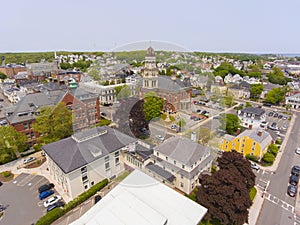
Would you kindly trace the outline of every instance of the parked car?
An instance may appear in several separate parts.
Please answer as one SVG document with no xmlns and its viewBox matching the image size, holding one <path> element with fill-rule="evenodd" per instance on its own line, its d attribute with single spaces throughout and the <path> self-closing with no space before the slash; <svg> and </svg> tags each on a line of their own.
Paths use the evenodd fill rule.
<svg viewBox="0 0 300 225">
<path fill-rule="evenodd" d="M 30 157 L 26 159 L 25 158 L 23 162 L 25 163 L 23 164 L 26 164 L 35 160 L 37 159 L 34 157 Z"/>
<path fill-rule="evenodd" d="M 297 153 L 295 154 L 300 154 L 300 147 L 298 147 L 295 152 Z"/>
<path fill-rule="evenodd" d="M 172 124 L 171 127 L 171 129 L 177 129 L 177 125 L 176 124 Z"/>
<path fill-rule="evenodd" d="M 292 167 L 291 174 L 298 176 L 299 176 L 300 172 L 300 167 L 296 165 L 295 165 Z"/>
<path fill-rule="evenodd" d="M 274 113 L 273 117 L 278 117 L 278 113 Z"/>
<path fill-rule="evenodd" d="M 48 183 L 50 184 L 45 184 L 39 187 L 38 189 L 39 193 L 41 193 L 50 189 L 54 188 L 54 184 L 52 183 Z"/>
<path fill-rule="evenodd" d="M 256 163 L 251 163 L 251 168 L 257 170 L 261 169 L 260 168 Z"/>
<path fill-rule="evenodd" d="M 100 115 L 105 117 L 106 116 L 108 115 L 104 112 L 101 112 Z"/>
<path fill-rule="evenodd" d="M 140 131 L 141 131 L 143 135 L 149 136 L 150 134 L 149 130 L 148 130 L 145 128 L 141 128 Z"/>
<path fill-rule="evenodd" d="M 283 118 L 281 119 L 286 120 L 287 118 L 287 116 L 283 116 Z"/>
<path fill-rule="evenodd" d="M 4 185 L 3 184 L 0 180 L 0 186 Z"/>
<path fill-rule="evenodd" d="M 272 105 L 269 103 L 263 103 L 263 106 L 271 107 Z"/>
<path fill-rule="evenodd" d="M 112 106 L 114 104 L 112 103 L 104 103 L 103 106 Z"/>
<path fill-rule="evenodd" d="M 200 121 L 202 119 L 198 117 L 196 117 L 195 116 L 194 121 Z"/>
<path fill-rule="evenodd" d="M 221 118 L 219 115 L 218 116 L 214 116 L 213 119 L 217 119 Z"/>
<path fill-rule="evenodd" d="M 101 200 L 103 198 L 99 195 L 96 195 L 94 198 L 94 204 L 95 204 Z"/>
<path fill-rule="evenodd" d="M 283 115 L 278 115 L 278 119 L 282 119 L 283 117 Z"/>
<path fill-rule="evenodd" d="M 281 130 L 286 130 L 287 129 L 287 125 L 283 125 L 281 128 Z"/>
<path fill-rule="evenodd" d="M 269 112 L 268 116 L 273 116 L 274 113 L 273 112 Z"/>
<path fill-rule="evenodd" d="M 1 122 L 0 120 L 0 125 L 3 126 L 9 125 L 8 124 L 6 120 L 2 120 Z"/>
<path fill-rule="evenodd" d="M 298 184 L 299 178 L 297 175 L 292 174 L 290 177 L 290 181 L 288 182 L 292 185 L 296 185 L 295 186 Z"/>
<path fill-rule="evenodd" d="M 287 192 L 289 196 L 294 197 L 295 197 L 295 196 L 297 192 L 297 187 L 293 185 L 289 185 L 288 188 Z"/>
<path fill-rule="evenodd" d="M 55 196 L 50 198 L 46 201 L 44 203 L 44 207 L 47 208 L 47 207 L 56 203 L 61 200 L 61 196 L 57 195 Z"/>
<path fill-rule="evenodd" d="M 1 98 L 0 97 L 0 102 L 3 102 L 5 100 Z"/>
<path fill-rule="evenodd" d="M 207 113 L 207 111 L 206 110 L 202 111 L 201 115 L 202 114 L 203 115 Z"/>
<path fill-rule="evenodd" d="M 199 109 L 197 109 L 196 112 L 199 113 L 202 111 Z"/>
<path fill-rule="evenodd" d="M 155 136 L 157 140 L 158 139 L 160 141 L 164 141 L 164 137 L 161 135 L 157 135 Z"/>
<path fill-rule="evenodd" d="M 54 209 L 60 207 L 62 207 L 66 204 L 64 202 L 60 201 L 57 202 L 47 207 L 47 212 L 48 212 Z"/>
<path fill-rule="evenodd" d="M 41 153 L 42 156 L 46 156 L 46 154 L 43 150 Z"/>
<path fill-rule="evenodd" d="M 44 191 L 40 193 L 39 198 L 41 200 L 42 200 L 48 197 L 53 194 L 54 194 L 54 191 L 52 190 L 48 190 L 50 191 Z"/>
</svg>

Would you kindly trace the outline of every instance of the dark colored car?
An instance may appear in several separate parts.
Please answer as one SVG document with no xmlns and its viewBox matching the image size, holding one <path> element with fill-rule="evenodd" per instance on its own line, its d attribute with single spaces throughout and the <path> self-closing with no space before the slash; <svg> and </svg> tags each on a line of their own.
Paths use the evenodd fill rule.
<svg viewBox="0 0 300 225">
<path fill-rule="evenodd" d="M 95 204 L 101 200 L 103 198 L 101 196 L 97 195 L 94 197 L 94 202 Z"/>
<path fill-rule="evenodd" d="M 278 115 L 278 118 L 281 119 L 283 118 L 283 115 Z"/>
<path fill-rule="evenodd" d="M 49 191 L 44 191 L 40 193 L 39 198 L 41 200 L 42 200 L 48 197 L 53 194 L 54 194 L 54 191 L 52 190 L 47 190 Z"/>
<path fill-rule="evenodd" d="M 60 201 L 47 207 L 47 212 L 48 212 L 54 209 L 60 207 L 62 207 L 66 204 L 64 202 Z"/>
<path fill-rule="evenodd" d="M 5 100 L 1 98 L 0 97 L 0 102 L 3 102 Z"/>
<path fill-rule="evenodd" d="M 112 106 L 114 104 L 112 103 L 104 103 L 103 106 Z"/>
<path fill-rule="evenodd" d="M 287 192 L 289 196 L 294 197 L 295 197 L 295 196 L 297 192 L 297 187 L 293 185 L 289 185 L 288 188 Z"/>
<path fill-rule="evenodd" d="M 269 112 L 268 116 L 269 114 L 269 116 L 273 116 L 274 113 L 273 112 Z"/>
<path fill-rule="evenodd" d="M 290 177 L 290 179 L 289 183 L 292 185 L 296 186 L 298 184 L 299 178 L 297 175 L 293 175 L 293 173 Z"/>
<path fill-rule="evenodd" d="M 202 111 L 201 115 L 202 114 L 203 115 L 207 113 L 207 111 L 206 110 Z"/>
<path fill-rule="evenodd" d="M 38 189 L 39 193 L 41 193 L 48 190 L 52 188 L 54 188 L 54 184 L 52 183 L 48 183 L 50 184 L 45 184 L 39 187 Z"/>
<path fill-rule="evenodd" d="M 295 165 L 295 166 L 292 167 L 291 174 L 294 175 L 299 176 L 300 172 L 300 167 Z"/>
<path fill-rule="evenodd" d="M 263 103 L 263 106 L 271 107 L 272 105 L 269 103 Z"/>
<path fill-rule="evenodd" d="M 278 113 L 274 113 L 273 117 L 278 117 Z"/>
<path fill-rule="evenodd" d="M 0 180 L 0 186 L 4 185 L 3 184 Z"/>
<path fill-rule="evenodd" d="M 197 109 L 196 112 L 199 113 L 202 111 L 199 109 Z"/>
<path fill-rule="evenodd" d="M 99 113 L 102 115 L 100 116 L 106 116 L 108 115 L 104 112 Z"/>
</svg>

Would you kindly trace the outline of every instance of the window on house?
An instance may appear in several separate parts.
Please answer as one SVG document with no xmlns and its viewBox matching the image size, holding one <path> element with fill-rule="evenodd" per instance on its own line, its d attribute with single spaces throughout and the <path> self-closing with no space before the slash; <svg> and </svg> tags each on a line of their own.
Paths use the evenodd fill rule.
<svg viewBox="0 0 300 225">
<path fill-rule="evenodd" d="M 87 174 L 83 174 L 85 175 L 82 175 L 82 180 L 83 182 L 87 180 L 88 180 Z"/>
<path fill-rule="evenodd" d="M 92 181 L 91 183 L 92 187 L 94 185 L 94 181 Z"/>
<path fill-rule="evenodd" d="M 174 159 L 174 163 L 176 166 L 176 161 Z"/>
<path fill-rule="evenodd" d="M 110 158 L 111 157 L 107 156 L 105 158 L 105 162 L 108 162 Z"/>
<path fill-rule="evenodd" d="M 118 150 L 116 153 L 115 151 L 115 157 L 118 157 L 120 153 Z"/>
<path fill-rule="evenodd" d="M 87 167 L 86 166 L 81 168 L 81 173 L 83 173 L 87 172 Z"/>
<path fill-rule="evenodd" d="M 228 147 L 226 144 L 225 148 L 227 149 Z"/>
<path fill-rule="evenodd" d="M 88 189 L 88 185 L 84 185 L 84 188 L 87 189 Z"/>
<path fill-rule="evenodd" d="M 183 189 L 184 185 L 181 181 L 180 183 L 180 187 L 182 187 Z"/>
<path fill-rule="evenodd" d="M 166 159 L 168 162 L 168 157 L 166 155 Z"/>
<path fill-rule="evenodd" d="M 28 128 L 28 124 L 26 124 L 28 123 L 24 124 L 24 130 L 27 130 Z"/>
<path fill-rule="evenodd" d="M 253 142 L 254 147 L 256 144 L 256 142 Z"/>
<path fill-rule="evenodd" d="M 182 180 L 184 176 L 181 174 L 181 178 Z"/>
<path fill-rule="evenodd" d="M 246 145 L 242 144 L 242 148 L 243 147 Z"/>
<path fill-rule="evenodd" d="M 30 133 L 26 133 L 27 140 L 28 139 L 30 139 L 31 138 Z"/>
<path fill-rule="evenodd" d="M 109 162 L 106 162 L 105 165 L 105 169 L 108 170 L 110 169 L 110 165 Z"/>
<path fill-rule="evenodd" d="M 115 159 L 115 165 L 119 165 L 120 161 L 119 162 L 119 157 L 118 157 L 116 158 Z"/>
<path fill-rule="evenodd" d="M 182 165 L 182 169 L 185 169 L 185 165 L 183 163 Z"/>
<path fill-rule="evenodd" d="M 157 152 L 157 156 L 159 156 L 159 152 Z"/>
</svg>

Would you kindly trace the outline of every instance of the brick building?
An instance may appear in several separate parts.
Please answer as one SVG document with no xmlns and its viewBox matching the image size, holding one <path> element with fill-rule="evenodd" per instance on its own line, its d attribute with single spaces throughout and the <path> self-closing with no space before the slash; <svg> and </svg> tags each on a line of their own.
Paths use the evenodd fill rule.
<svg viewBox="0 0 300 225">
<path fill-rule="evenodd" d="M 19 72 L 23 72 L 27 71 L 27 68 L 25 66 L 13 64 L 9 64 L 5 66 L 0 66 L 0 72 L 4 74 L 9 78 L 13 78 L 14 76 L 15 75 L 19 73 Z"/>
<path fill-rule="evenodd" d="M 40 92 L 27 95 L 20 100 L 16 105 L 15 110 L 7 115 L 7 120 L 11 126 L 12 126 L 18 131 L 25 134 L 27 136 L 27 140 L 28 146 L 34 145 L 37 141 L 39 134 L 33 130 L 33 126 L 36 117 L 39 113 L 39 108 L 43 106 L 54 106 L 60 102 L 64 102 L 68 108 L 72 110 L 73 114 L 73 128 L 74 132 L 80 131 L 88 128 L 93 126 L 100 121 L 100 107 L 99 98 L 78 88 L 79 89 L 65 90 L 59 90 Z"/>
<path fill-rule="evenodd" d="M 155 53 L 152 47 L 149 47 L 147 50 L 145 60 L 145 66 L 142 72 L 142 78 L 139 83 L 139 96 L 142 98 L 146 93 L 151 92 L 155 92 L 157 95 L 165 100 L 164 109 L 165 110 L 173 112 L 180 110 L 190 110 L 191 104 L 192 88 L 189 77 L 186 76 L 182 79 L 177 78 L 174 76 L 166 76 L 158 75 L 158 70 L 156 64 L 156 60 Z"/>
</svg>

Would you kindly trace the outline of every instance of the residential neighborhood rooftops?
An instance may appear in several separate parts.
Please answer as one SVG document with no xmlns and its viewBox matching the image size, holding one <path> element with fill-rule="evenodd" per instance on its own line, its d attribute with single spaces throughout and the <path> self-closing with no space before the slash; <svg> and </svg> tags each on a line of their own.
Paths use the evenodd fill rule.
<svg viewBox="0 0 300 225">
<path fill-rule="evenodd" d="M 264 114 L 265 114 L 265 110 L 261 108 L 253 107 L 247 107 L 242 109 L 241 108 L 241 113 L 254 114 L 258 116 L 260 116 Z"/>
<path fill-rule="evenodd" d="M 127 145 L 136 141 L 137 140 L 129 136 L 107 126 L 93 128 L 73 135 L 74 136 L 52 143 L 48 144 L 42 147 L 48 156 L 66 173 L 68 173 L 92 162 L 95 160 L 124 147 Z"/>
<path fill-rule="evenodd" d="M 160 152 L 165 155 L 186 165 L 190 166 L 192 165 L 196 162 L 202 157 L 208 154 L 209 154 L 209 148 L 200 144 L 196 143 L 189 139 L 176 136 L 175 136 L 168 139 L 161 144 L 155 147 L 154 150 Z"/>
<path fill-rule="evenodd" d="M 96 225 L 100 224 L 113 225 L 165 225 L 165 224 L 172 225 L 194 225 L 198 224 L 207 212 L 206 208 L 175 191 L 151 177 L 138 170 L 135 170 L 118 185 L 106 195 L 96 204 L 80 218 L 72 223 L 70 225 L 78 225 L 91 224 Z"/>
</svg>

